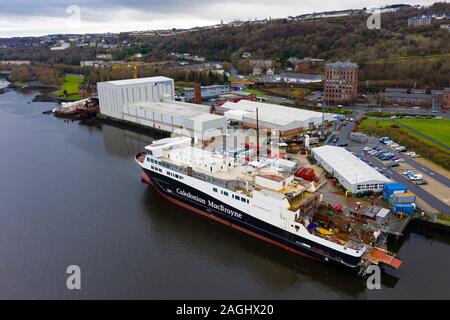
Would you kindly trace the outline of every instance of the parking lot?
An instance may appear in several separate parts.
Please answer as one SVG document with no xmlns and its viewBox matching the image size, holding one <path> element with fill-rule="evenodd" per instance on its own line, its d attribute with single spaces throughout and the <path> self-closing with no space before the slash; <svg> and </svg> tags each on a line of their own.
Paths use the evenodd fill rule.
<svg viewBox="0 0 450 320">
<path fill-rule="evenodd" d="M 407 155 L 407 153 L 414 150 L 404 150 L 402 151 L 394 149 L 400 147 L 399 145 L 391 147 L 381 142 L 378 138 L 370 137 L 366 143 L 361 143 L 350 141 L 349 136 L 350 131 L 345 130 L 339 134 L 339 144 L 344 144 L 348 150 L 389 178 L 403 184 L 412 192 L 416 194 L 418 198 L 417 205 L 422 209 L 426 211 L 450 214 L 449 198 L 450 192 L 450 180 L 441 170 L 437 170 L 432 166 L 428 166 L 425 161 L 418 161 L 421 157 L 415 158 Z M 368 153 L 375 147 L 378 153 L 372 155 Z M 421 182 L 428 184 L 419 185 L 415 183 L 420 180 L 426 180 Z M 402 174 L 407 169 L 412 171 L 408 174 Z M 347 126 L 353 127 L 351 122 Z"/>
<path fill-rule="evenodd" d="M 417 203 L 420 208 L 427 211 L 444 213 L 445 214 L 450 214 L 450 208 L 448 202 L 448 195 L 450 192 L 450 179 L 416 161 L 404 152 L 400 152 L 385 145 L 375 138 L 369 138 L 369 141 L 365 144 L 349 142 L 348 149 L 353 152 L 362 160 L 374 167 L 380 172 L 389 178 L 398 182 L 404 185 L 412 192 L 416 194 L 419 199 Z M 383 154 L 391 154 L 388 158 L 381 156 L 381 159 L 376 156 L 381 154 L 370 155 L 364 150 L 365 147 L 377 148 Z M 394 158 L 403 160 L 397 161 L 398 166 L 393 167 L 389 167 L 388 164 L 395 162 Z M 419 185 L 415 183 L 420 180 L 426 180 L 427 184 Z M 402 169 L 410 169 L 411 173 L 408 175 L 403 173 Z"/>
</svg>

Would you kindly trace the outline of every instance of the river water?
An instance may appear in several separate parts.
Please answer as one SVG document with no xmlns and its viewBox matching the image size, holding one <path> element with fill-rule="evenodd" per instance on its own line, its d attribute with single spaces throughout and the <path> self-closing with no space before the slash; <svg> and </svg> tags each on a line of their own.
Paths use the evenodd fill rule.
<svg viewBox="0 0 450 320">
<path fill-rule="evenodd" d="M 0 298 L 54 298 L 59 299 L 98 298 L 259 299 L 315 299 L 450 298 L 450 239 L 437 235 L 425 235 L 409 232 L 401 244 L 400 256 L 403 260 L 402 268 L 382 275 L 382 290 L 366 290 L 365 282 L 349 271 L 304 259 L 168 203 L 139 180 L 140 171 L 133 160 L 133 155 L 151 141 L 151 137 L 109 125 L 88 125 L 77 122 L 69 122 L 41 113 L 56 106 L 52 103 L 30 103 L 36 92 L 28 91 L 20 93 L 12 91 L 0 96 Z M 81 269 L 81 290 L 69 291 L 66 287 L 66 267 L 77 264 Z"/>
<path fill-rule="evenodd" d="M 1 89 L 9 85 L 9 82 L 4 78 L 0 75 L 0 89 Z"/>
</svg>

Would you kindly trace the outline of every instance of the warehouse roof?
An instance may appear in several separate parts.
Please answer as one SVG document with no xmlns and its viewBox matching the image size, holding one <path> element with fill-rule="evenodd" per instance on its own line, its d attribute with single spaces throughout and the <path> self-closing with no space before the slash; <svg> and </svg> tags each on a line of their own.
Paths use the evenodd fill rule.
<svg viewBox="0 0 450 320">
<path fill-rule="evenodd" d="M 140 102 L 128 105 L 134 107 L 145 109 L 151 111 L 169 115 L 203 122 L 206 121 L 219 119 L 224 118 L 223 116 L 212 114 L 208 111 L 209 107 L 196 104 L 174 101 L 165 101 L 161 102 L 157 101 L 158 102 Z"/>
<path fill-rule="evenodd" d="M 201 86 L 201 89 L 205 89 L 205 90 L 209 89 L 224 88 L 230 88 L 230 85 L 211 85 L 209 86 Z M 186 92 L 187 91 L 194 91 L 194 88 L 192 87 L 188 87 L 190 88 L 186 88 L 182 89 Z"/>
<path fill-rule="evenodd" d="M 360 67 L 355 63 L 352 63 L 347 61 L 345 62 L 338 61 L 333 63 L 329 63 L 325 66 L 329 67 L 334 68 L 356 68 Z"/>
<path fill-rule="evenodd" d="M 145 78 L 131 79 L 119 80 L 103 82 L 104 83 L 106 83 L 119 86 L 125 85 L 129 85 L 147 83 L 151 83 L 167 81 L 174 81 L 170 78 L 161 76 L 157 76 L 155 77 L 149 77 Z"/>
<path fill-rule="evenodd" d="M 370 166 L 342 147 L 330 146 L 326 145 L 312 149 L 312 152 L 333 168 L 334 171 L 336 172 L 351 184 L 359 184 L 371 181 L 377 181 L 381 183 L 388 183 L 390 180 Z"/>
<path fill-rule="evenodd" d="M 312 74 L 296 73 L 282 72 L 280 75 L 281 78 L 290 78 L 303 80 L 312 81 L 319 81 L 317 82 L 323 81 L 323 77 L 321 75 L 317 74 Z"/>
<path fill-rule="evenodd" d="M 239 110 L 247 112 L 246 117 L 256 119 L 256 110 L 258 107 L 258 116 L 259 120 L 281 125 L 289 124 L 293 121 L 308 121 L 314 118 L 318 118 L 322 119 L 322 113 L 303 109 L 288 107 L 280 105 L 267 103 L 263 103 L 246 100 L 241 100 L 237 103 L 231 102 L 227 102 L 222 105 L 223 108 L 230 110 Z M 331 121 L 335 116 L 329 113 L 325 113 L 325 120 Z"/>
</svg>

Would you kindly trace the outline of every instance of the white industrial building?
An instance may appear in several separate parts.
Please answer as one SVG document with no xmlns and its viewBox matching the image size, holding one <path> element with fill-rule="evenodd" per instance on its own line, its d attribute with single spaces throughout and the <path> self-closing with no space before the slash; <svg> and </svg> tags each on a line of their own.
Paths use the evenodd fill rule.
<svg viewBox="0 0 450 320">
<path fill-rule="evenodd" d="M 224 116 L 211 114 L 209 106 L 173 101 L 158 101 L 156 102 L 140 102 L 123 106 L 122 111 L 124 120 L 166 132 L 191 137 L 197 141 L 206 140 L 226 133 L 227 121 Z"/>
<path fill-rule="evenodd" d="M 247 100 L 241 100 L 238 102 L 227 102 L 220 106 L 215 108 L 216 112 L 223 113 L 229 120 L 241 121 L 245 126 L 252 127 L 256 127 L 256 111 L 258 108 L 258 117 L 259 127 L 274 130 L 279 130 L 281 135 L 286 136 L 296 134 L 300 131 L 311 129 L 322 124 L 322 119 L 326 123 L 334 120 L 335 114 L 324 113 L 297 108 L 288 107 L 280 105 L 256 102 Z"/>
<path fill-rule="evenodd" d="M 121 120 L 123 119 L 122 114 L 123 106 L 139 102 L 148 101 L 146 102 L 168 100 L 174 100 L 175 95 L 173 78 L 161 77 L 154 77 L 102 82 L 98 83 L 97 87 L 99 99 L 100 112 L 102 115 Z"/>
<path fill-rule="evenodd" d="M 195 140 L 199 141 L 220 135 L 226 133 L 227 124 L 226 117 L 212 114 L 209 106 L 174 101 L 174 80 L 166 77 L 151 77 L 149 78 L 143 78 L 104 82 L 98 83 L 98 90 L 100 109 L 101 115 L 121 121 L 125 121 L 148 127 L 169 133 L 193 137 Z"/>
<path fill-rule="evenodd" d="M 381 192 L 385 184 L 390 182 L 390 180 L 373 168 L 342 147 L 330 146 L 327 145 L 311 149 L 314 158 L 326 171 L 334 176 L 345 189 L 354 193 L 362 192 L 366 191 Z"/>
</svg>

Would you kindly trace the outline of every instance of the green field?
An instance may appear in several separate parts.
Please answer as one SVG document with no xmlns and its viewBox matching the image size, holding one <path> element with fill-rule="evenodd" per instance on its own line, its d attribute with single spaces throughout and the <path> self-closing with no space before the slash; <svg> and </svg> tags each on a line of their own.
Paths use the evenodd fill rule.
<svg viewBox="0 0 450 320">
<path fill-rule="evenodd" d="M 442 143 L 449 147 L 450 147 L 450 120 L 446 120 L 442 119 L 441 120 L 429 119 L 420 119 L 404 118 L 402 119 L 397 119 L 396 121 L 403 124 L 408 126 L 421 133 L 432 138 L 437 141 Z M 420 137 L 422 139 L 426 138 Z"/>
<path fill-rule="evenodd" d="M 67 74 L 64 78 L 64 82 L 61 89 L 58 90 L 53 93 L 59 97 L 63 97 L 69 100 L 73 101 L 80 100 L 80 95 L 79 97 L 78 89 L 80 85 L 84 80 L 84 76 L 77 75 L 71 74 Z M 67 93 L 66 97 L 64 94 L 65 89 Z"/>
<path fill-rule="evenodd" d="M 439 119 L 441 120 L 429 119 L 401 118 L 403 119 L 396 119 L 396 121 L 412 128 L 423 134 L 432 138 L 450 147 L 450 119 Z M 392 130 L 391 126 L 396 124 L 392 121 L 387 119 L 369 118 L 364 120 L 360 125 L 364 126 L 391 127 L 388 130 Z M 444 151 L 448 152 L 448 150 L 428 139 L 417 134 L 409 129 L 399 126 L 398 130 L 402 131 L 427 144 L 432 145 Z M 386 135 L 390 135 L 387 130 Z"/>
<path fill-rule="evenodd" d="M 363 125 L 374 125 L 378 126 L 383 127 L 391 126 L 393 124 L 391 121 L 383 119 L 367 118 L 369 119 L 362 120 L 364 121 L 360 124 Z"/>
<path fill-rule="evenodd" d="M 256 89 L 253 89 L 247 88 L 245 89 L 244 90 L 244 91 L 250 93 L 255 94 L 259 96 L 267 96 L 268 94 L 260 90 Z"/>
</svg>

